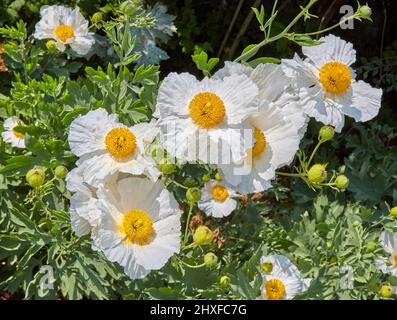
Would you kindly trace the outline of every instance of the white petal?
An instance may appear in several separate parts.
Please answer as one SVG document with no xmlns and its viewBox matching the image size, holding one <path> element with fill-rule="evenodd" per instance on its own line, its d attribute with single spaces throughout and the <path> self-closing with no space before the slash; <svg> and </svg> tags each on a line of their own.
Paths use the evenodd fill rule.
<svg viewBox="0 0 397 320">
<path fill-rule="evenodd" d="M 397 233 L 395 233 L 385 230 L 380 234 L 379 241 L 385 251 L 391 254 L 397 251 Z"/>
<path fill-rule="evenodd" d="M 85 55 L 89 52 L 95 41 L 94 37 L 90 35 L 87 35 L 83 36 L 76 36 L 70 44 L 70 45 L 72 49 L 73 50 L 80 55 Z"/>
</svg>

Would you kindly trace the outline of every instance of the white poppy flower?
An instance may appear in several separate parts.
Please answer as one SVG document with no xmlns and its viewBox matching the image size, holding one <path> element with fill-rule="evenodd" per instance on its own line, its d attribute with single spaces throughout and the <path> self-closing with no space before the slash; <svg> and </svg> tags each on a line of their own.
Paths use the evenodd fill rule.
<svg viewBox="0 0 397 320">
<path fill-rule="evenodd" d="M 212 216 L 216 218 L 220 218 L 225 217 L 231 214 L 235 209 L 237 205 L 237 201 L 232 198 L 238 195 L 229 187 L 224 183 L 213 180 L 206 183 L 204 187 L 201 191 L 201 199 L 198 203 L 199 209 L 205 212 L 207 216 Z"/>
<path fill-rule="evenodd" d="M 351 66 L 356 61 L 356 53 L 351 44 L 333 35 L 329 35 L 319 39 L 324 42 L 320 45 L 303 47 L 302 50 L 307 59 L 303 60 L 296 55 L 291 59 L 282 60 L 282 65 L 287 75 L 295 79 L 295 84 L 296 88 L 299 92 L 302 107 L 306 114 L 325 124 L 334 126 L 337 132 L 341 131 L 344 125 L 344 116 L 346 115 L 353 118 L 357 121 L 365 122 L 375 117 L 378 113 L 381 106 L 382 89 L 373 88 L 365 82 L 360 80 L 356 81 L 356 75 Z"/>
<path fill-rule="evenodd" d="M 102 221 L 99 233 L 101 241 L 101 247 L 106 257 L 113 262 L 117 262 L 123 267 L 126 274 L 133 279 L 139 279 L 144 277 L 152 270 L 160 270 L 174 253 L 179 253 L 180 245 L 180 218 L 182 212 L 173 196 L 164 188 L 160 181 L 153 182 L 143 177 L 133 177 L 119 180 L 115 186 L 101 185 L 98 190 L 98 198 L 101 199 Z"/>
<path fill-rule="evenodd" d="M 308 289 L 311 279 L 303 279 L 298 269 L 287 257 L 280 255 L 271 255 L 266 257 L 262 257 L 260 261 L 262 268 L 263 284 L 261 288 L 262 295 L 261 295 L 260 299 L 267 300 L 292 300 L 295 296 L 304 292 Z"/>
<path fill-rule="evenodd" d="M 8 143 L 10 143 L 13 147 L 20 148 L 25 148 L 25 140 L 24 142 L 25 135 L 14 130 L 14 128 L 22 123 L 17 117 L 13 116 L 8 118 L 4 121 L 3 126 L 5 130 L 1 135 L 3 140 Z"/>
<path fill-rule="evenodd" d="M 86 115 L 77 117 L 71 124 L 68 138 L 71 151 L 78 156 L 81 157 L 78 162 L 80 164 L 85 163 L 85 170 L 83 174 L 83 180 L 92 186 L 96 186 L 104 180 L 107 176 L 117 172 L 122 172 L 137 175 L 145 174 L 153 180 L 157 180 L 159 174 L 156 164 L 152 158 L 145 155 L 146 148 L 154 139 L 158 132 L 158 130 L 154 122 L 148 123 L 141 123 L 131 127 L 127 127 L 117 121 L 117 115 L 109 115 L 105 109 L 97 109 L 87 113 Z"/>
<path fill-rule="evenodd" d="M 383 231 L 379 238 L 380 243 L 384 249 L 389 255 L 388 257 L 383 257 L 376 260 L 375 263 L 376 267 L 384 273 L 386 274 L 390 274 L 397 277 L 397 232 Z"/>
<path fill-rule="evenodd" d="M 193 76 L 187 73 L 177 74 L 172 72 L 164 80 L 159 89 L 156 108 L 154 116 L 159 118 L 162 130 L 165 149 L 174 157 L 191 162 L 200 161 L 214 164 L 222 162 L 227 163 L 232 159 L 239 159 L 246 155 L 246 150 L 253 146 L 252 131 L 245 121 L 251 113 L 257 111 L 256 99 L 258 90 L 254 83 L 245 75 L 233 75 L 222 80 L 205 78 L 200 82 Z"/>
<path fill-rule="evenodd" d="M 33 35 L 36 39 L 55 39 L 57 49 L 64 52 L 67 44 L 77 53 L 81 55 L 85 55 L 88 53 L 95 41 L 92 33 L 89 33 L 88 22 L 80 12 L 79 8 L 72 9 L 64 6 L 56 5 L 51 6 L 43 6 L 40 11 L 41 17 L 40 21 L 36 24 L 35 31 Z"/>
</svg>

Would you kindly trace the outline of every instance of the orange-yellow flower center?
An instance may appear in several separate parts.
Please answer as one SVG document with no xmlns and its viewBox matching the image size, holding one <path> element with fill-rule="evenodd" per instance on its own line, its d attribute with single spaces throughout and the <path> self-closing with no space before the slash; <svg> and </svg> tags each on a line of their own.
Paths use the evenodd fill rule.
<svg viewBox="0 0 397 320">
<path fill-rule="evenodd" d="M 126 158 L 130 156 L 135 152 L 136 146 L 136 138 L 134 134 L 127 128 L 113 128 L 107 135 L 105 139 L 106 149 L 110 154 L 116 158 L 121 159 Z"/>
<path fill-rule="evenodd" d="M 265 282 L 265 293 L 267 300 L 281 300 L 285 297 L 286 293 L 285 286 L 283 282 L 281 280 L 277 279 L 272 279 L 270 280 Z"/>
<path fill-rule="evenodd" d="M 213 93 L 207 92 L 203 92 L 195 95 L 191 101 L 189 105 L 189 112 L 192 119 L 196 125 L 203 129 L 208 129 L 216 127 L 224 120 L 225 114 L 225 106 L 223 102 L 220 97 Z"/>
<path fill-rule="evenodd" d="M 223 202 L 224 201 L 229 197 L 229 193 L 227 188 L 221 185 L 217 185 L 213 187 L 212 192 L 212 196 L 214 200 L 221 201 Z"/>
<path fill-rule="evenodd" d="M 267 143 L 266 140 L 264 133 L 260 130 L 255 127 L 254 128 L 254 134 L 253 132 L 254 140 L 254 145 L 251 150 L 251 155 L 256 158 L 258 157 L 265 151 Z"/>
<path fill-rule="evenodd" d="M 19 139 L 23 139 L 25 136 L 25 134 L 18 132 L 13 129 L 12 132 L 15 137 Z"/>
<path fill-rule="evenodd" d="M 324 90 L 328 93 L 339 95 L 345 92 L 350 88 L 352 80 L 350 70 L 348 66 L 340 62 L 328 62 L 323 65 L 320 70 L 319 77 L 320 82 L 323 86 Z"/>
<path fill-rule="evenodd" d="M 397 268 L 397 253 L 395 253 L 394 256 L 394 267 Z"/>
<path fill-rule="evenodd" d="M 67 25 L 60 25 L 56 27 L 53 32 L 55 36 L 57 36 L 60 41 L 64 43 L 68 41 L 67 40 L 74 37 L 74 31 L 71 26 Z"/>
<path fill-rule="evenodd" d="M 145 245 L 151 242 L 153 238 L 154 234 L 153 223 L 149 215 L 145 211 L 139 210 L 132 210 L 125 213 L 121 224 L 119 227 L 119 231 L 126 237 L 125 241 L 136 244 L 141 245 Z"/>
</svg>

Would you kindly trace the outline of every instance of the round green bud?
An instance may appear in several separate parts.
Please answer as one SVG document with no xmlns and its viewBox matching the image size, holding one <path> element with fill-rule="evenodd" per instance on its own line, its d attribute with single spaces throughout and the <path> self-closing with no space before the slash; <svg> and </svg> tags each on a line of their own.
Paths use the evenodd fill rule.
<svg viewBox="0 0 397 320">
<path fill-rule="evenodd" d="M 389 284 L 383 284 L 380 289 L 379 292 L 381 296 L 385 298 L 389 298 L 393 296 L 393 287 Z"/>
<path fill-rule="evenodd" d="M 205 182 L 211 181 L 209 180 L 211 179 L 209 175 L 205 175 L 202 177 L 202 181 Z"/>
<path fill-rule="evenodd" d="M 349 179 L 344 175 L 340 175 L 336 177 L 335 181 L 335 185 L 338 189 L 343 190 L 347 188 L 349 184 Z"/>
<path fill-rule="evenodd" d="M 187 187 L 194 187 L 196 185 L 196 181 L 193 179 L 189 177 L 186 177 L 183 182 L 183 185 Z"/>
<path fill-rule="evenodd" d="M 397 218 L 397 206 L 396 206 L 390 209 L 390 215 L 395 218 Z"/>
<path fill-rule="evenodd" d="M 339 261 L 338 260 L 336 256 L 331 256 L 329 260 L 330 264 L 335 264 Z"/>
<path fill-rule="evenodd" d="M 370 253 L 375 251 L 375 250 L 377 247 L 377 243 L 372 241 L 368 242 L 366 247 L 366 251 Z"/>
<path fill-rule="evenodd" d="M 310 182 L 315 183 L 322 183 L 327 177 L 326 165 L 322 164 L 315 164 L 309 169 L 308 174 L 308 178 Z"/>
<path fill-rule="evenodd" d="M 200 246 L 209 244 L 211 243 L 213 239 L 213 235 L 211 230 L 208 227 L 201 225 L 195 231 L 193 235 L 193 241 L 195 244 Z"/>
<path fill-rule="evenodd" d="M 166 175 L 175 172 L 177 168 L 177 166 L 173 163 L 168 162 L 166 159 L 164 159 L 160 161 L 159 168 L 160 172 Z"/>
<path fill-rule="evenodd" d="M 220 286 L 224 289 L 227 289 L 229 287 L 230 283 L 230 278 L 227 276 L 222 276 L 221 278 L 220 276 L 219 282 Z"/>
<path fill-rule="evenodd" d="M 321 141 L 327 141 L 332 140 L 335 134 L 335 131 L 333 127 L 328 125 L 327 125 L 325 126 L 324 126 L 320 129 L 318 139 Z"/>
<path fill-rule="evenodd" d="M 206 267 L 211 268 L 216 266 L 218 262 L 218 258 L 214 253 L 210 252 L 206 254 L 205 254 L 204 258 L 204 262 L 206 266 Z"/>
<path fill-rule="evenodd" d="M 201 198 L 201 192 L 199 188 L 193 187 L 194 188 L 189 188 L 186 192 L 186 197 L 189 202 L 194 203 L 198 202 Z"/>
<path fill-rule="evenodd" d="M 353 222 L 353 227 L 357 228 L 358 227 L 360 226 L 360 222 L 356 220 Z"/>
<path fill-rule="evenodd" d="M 56 41 L 54 40 L 50 40 L 46 42 L 46 46 L 47 50 L 51 53 L 54 53 L 58 51 L 57 47 L 56 46 Z"/>
<path fill-rule="evenodd" d="M 219 182 L 221 182 L 223 180 L 222 177 L 221 173 L 219 172 L 218 171 L 215 175 L 215 180 Z"/>
<path fill-rule="evenodd" d="M 273 264 L 270 262 L 266 262 L 261 264 L 261 269 L 264 274 L 270 274 L 273 270 Z"/>
<path fill-rule="evenodd" d="M 38 168 L 34 168 L 30 170 L 29 170 L 26 176 L 26 179 L 29 185 L 34 188 L 38 188 L 38 187 L 42 186 L 45 180 L 45 173 L 42 169 Z"/>
<path fill-rule="evenodd" d="M 103 14 L 101 12 L 97 12 L 93 14 L 91 18 L 92 22 L 95 24 L 96 24 L 102 21 L 103 19 Z"/>
<path fill-rule="evenodd" d="M 361 6 L 359 7 L 358 11 L 359 15 L 363 18 L 369 19 L 371 17 L 372 13 L 372 9 L 366 4 L 367 5 Z"/>
<path fill-rule="evenodd" d="M 64 166 L 57 166 L 54 173 L 56 178 L 61 180 L 65 178 L 68 172 L 67 168 Z"/>
<path fill-rule="evenodd" d="M 120 10 L 125 14 L 128 15 L 132 15 L 135 11 L 134 4 L 130 1 L 126 0 L 128 1 L 124 1 L 120 6 Z"/>
</svg>

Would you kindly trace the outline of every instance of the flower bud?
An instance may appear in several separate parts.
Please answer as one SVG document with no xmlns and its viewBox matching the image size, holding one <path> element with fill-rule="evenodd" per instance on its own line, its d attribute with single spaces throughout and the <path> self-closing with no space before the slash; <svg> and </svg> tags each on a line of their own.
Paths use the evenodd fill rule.
<svg viewBox="0 0 397 320">
<path fill-rule="evenodd" d="M 222 176 L 220 172 L 217 172 L 215 175 L 215 180 L 219 182 L 222 182 L 223 178 L 222 180 Z"/>
<path fill-rule="evenodd" d="M 272 272 L 273 268 L 273 264 L 270 262 L 266 262 L 261 264 L 261 269 L 264 274 L 270 274 Z"/>
<path fill-rule="evenodd" d="M 308 174 L 308 178 L 310 182 L 315 183 L 322 183 L 327 177 L 326 165 L 322 164 L 315 164 L 309 169 Z"/>
<path fill-rule="evenodd" d="M 325 142 L 326 141 L 332 140 L 335 134 L 335 131 L 333 127 L 328 125 L 326 125 L 321 128 L 319 132 L 318 140 L 321 141 Z"/>
<path fill-rule="evenodd" d="M 363 6 L 361 6 L 358 8 L 358 12 L 361 18 L 367 19 L 371 19 L 370 18 L 372 14 L 372 10 L 367 4 Z"/>
<path fill-rule="evenodd" d="M 219 279 L 219 283 L 220 285 L 223 289 L 227 289 L 229 287 L 230 283 L 230 278 L 227 276 L 223 276 Z"/>
<path fill-rule="evenodd" d="M 68 172 L 67 168 L 64 166 L 57 166 L 54 173 L 56 178 L 61 180 L 65 178 Z"/>
<path fill-rule="evenodd" d="M 177 166 L 173 163 L 168 162 L 166 159 L 164 159 L 160 161 L 159 168 L 160 172 L 166 175 L 175 172 L 177 168 Z"/>
<path fill-rule="evenodd" d="M 375 250 L 377 247 L 377 243 L 372 241 L 368 242 L 366 247 L 366 251 L 370 253 L 375 251 Z"/>
<path fill-rule="evenodd" d="M 46 42 L 46 46 L 47 50 L 51 53 L 53 53 L 57 52 L 56 41 L 54 40 L 50 40 Z"/>
<path fill-rule="evenodd" d="M 127 15 L 131 15 L 134 14 L 135 10 L 134 4 L 130 1 L 126 0 L 128 1 L 124 1 L 120 6 L 120 9 L 123 13 Z"/>
<path fill-rule="evenodd" d="M 199 188 L 193 187 L 194 188 L 189 188 L 186 192 L 186 197 L 189 202 L 194 203 L 198 202 L 201 198 L 201 192 Z"/>
<path fill-rule="evenodd" d="M 338 189 L 343 190 L 347 188 L 349 184 L 349 179 L 344 175 L 340 175 L 336 177 L 335 181 L 335 185 Z"/>
<path fill-rule="evenodd" d="M 397 218 L 397 206 L 396 206 L 390 209 L 390 215 L 395 218 Z"/>
<path fill-rule="evenodd" d="M 209 175 L 205 175 L 202 177 L 202 181 L 205 182 L 211 181 L 209 180 L 211 179 Z"/>
<path fill-rule="evenodd" d="M 194 187 L 196 185 L 196 181 L 193 179 L 189 177 L 186 177 L 183 182 L 183 185 L 190 188 L 190 187 Z"/>
<path fill-rule="evenodd" d="M 197 245 L 201 246 L 202 245 L 206 245 L 211 243 L 213 239 L 213 235 L 211 230 L 208 227 L 201 225 L 195 231 L 193 235 L 193 242 Z"/>
<path fill-rule="evenodd" d="M 45 173 L 42 169 L 38 168 L 34 168 L 30 170 L 29 170 L 26 176 L 26 179 L 29 185 L 34 188 L 38 188 L 38 187 L 42 186 L 45 180 Z"/>
<path fill-rule="evenodd" d="M 93 14 L 91 18 L 92 22 L 95 24 L 96 24 L 102 21 L 103 19 L 103 14 L 101 12 L 97 12 Z"/>
<path fill-rule="evenodd" d="M 218 258 L 214 253 L 210 252 L 206 254 L 205 254 L 204 258 L 204 262 L 206 266 L 206 267 L 211 268 L 216 266 L 218 262 Z"/>
<path fill-rule="evenodd" d="M 389 298 L 393 296 L 393 287 L 389 284 L 383 284 L 380 289 L 379 292 L 381 296 L 385 298 Z"/>
</svg>

